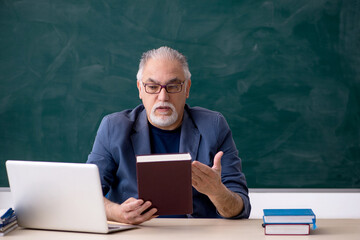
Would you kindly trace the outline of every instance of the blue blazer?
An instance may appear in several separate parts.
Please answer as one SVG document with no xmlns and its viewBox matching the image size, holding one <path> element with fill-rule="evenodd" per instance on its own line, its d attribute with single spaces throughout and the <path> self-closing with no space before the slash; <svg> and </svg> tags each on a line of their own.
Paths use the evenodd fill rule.
<svg viewBox="0 0 360 240">
<path fill-rule="evenodd" d="M 149 154 L 151 153 L 149 130 L 148 122 L 145 109 L 142 104 L 133 109 L 111 114 L 104 117 L 99 127 L 92 150 L 88 157 L 88 163 L 95 163 L 99 168 L 103 192 L 113 202 L 121 203 L 131 197 L 138 198 L 136 171 L 136 155 Z M 249 218 L 251 208 L 248 195 L 248 190 L 245 177 L 241 170 L 241 162 L 235 144 L 233 140 L 231 131 L 225 119 L 220 113 L 197 107 L 191 108 L 186 104 L 181 129 L 179 152 L 182 153 L 189 152 L 193 159 L 201 162 L 211 167 L 213 166 L 213 158 L 218 151 L 224 151 L 221 163 L 222 165 L 222 182 L 227 188 L 241 196 L 244 202 L 244 209 L 236 218 Z M 215 218 L 221 217 L 217 212 L 215 207 L 206 195 L 199 193 L 193 188 L 193 212 L 192 217 Z"/>
</svg>

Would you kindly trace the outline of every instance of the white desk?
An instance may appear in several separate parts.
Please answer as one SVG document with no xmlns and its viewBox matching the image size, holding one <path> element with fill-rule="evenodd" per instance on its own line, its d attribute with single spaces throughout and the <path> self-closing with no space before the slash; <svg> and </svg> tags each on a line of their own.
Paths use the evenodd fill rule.
<svg viewBox="0 0 360 240">
<path fill-rule="evenodd" d="M 306 236 L 265 236 L 261 225 L 263 220 L 233 220 L 211 219 L 154 219 L 143 224 L 136 229 L 109 234 L 96 234 L 52 231 L 24 229 L 20 228 L 8 234 L 4 239 L 25 240 L 32 239 L 40 240 L 77 239 L 81 240 L 84 239 L 89 240 L 115 239 L 119 240 L 124 239 L 131 240 L 135 239 L 158 240 L 187 240 L 194 239 L 199 240 L 203 239 L 210 240 L 253 239 L 269 239 L 273 240 L 278 239 L 284 240 L 291 239 L 301 240 L 305 239 L 348 240 L 360 240 L 360 219 L 317 219 L 318 229 L 312 230 L 310 235 Z"/>
</svg>

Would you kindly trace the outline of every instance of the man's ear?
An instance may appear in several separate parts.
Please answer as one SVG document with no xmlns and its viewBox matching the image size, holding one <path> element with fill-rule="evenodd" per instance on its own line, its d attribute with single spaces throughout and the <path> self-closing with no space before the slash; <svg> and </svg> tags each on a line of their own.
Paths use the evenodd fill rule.
<svg viewBox="0 0 360 240">
<path fill-rule="evenodd" d="M 190 89 L 191 85 L 191 79 L 188 79 L 186 85 L 187 83 L 186 90 L 186 98 L 189 98 Z"/>
<path fill-rule="evenodd" d="M 139 98 L 142 99 L 141 92 L 142 85 L 141 85 L 140 81 L 137 81 L 137 86 L 139 93 Z"/>
</svg>

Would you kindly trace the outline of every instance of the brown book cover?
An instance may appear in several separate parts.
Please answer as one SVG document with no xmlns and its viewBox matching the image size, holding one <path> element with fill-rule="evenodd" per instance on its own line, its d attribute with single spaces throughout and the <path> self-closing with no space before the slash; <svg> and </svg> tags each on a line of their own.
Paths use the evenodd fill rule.
<svg viewBox="0 0 360 240">
<path fill-rule="evenodd" d="M 152 206 L 158 209 L 157 215 L 174 215 L 191 214 L 193 210 L 192 197 L 191 163 L 191 156 L 188 152 L 183 154 L 163 154 L 141 155 L 137 156 L 137 178 L 139 199 L 152 202 Z"/>
</svg>

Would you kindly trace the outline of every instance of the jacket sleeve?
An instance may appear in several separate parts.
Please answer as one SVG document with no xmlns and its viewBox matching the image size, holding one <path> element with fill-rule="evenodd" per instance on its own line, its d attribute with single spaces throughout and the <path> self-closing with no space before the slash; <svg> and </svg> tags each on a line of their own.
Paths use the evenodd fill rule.
<svg viewBox="0 0 360 240">
<path fill-rule="evenodd" d="M 224 152 L 221 162 L 222 168 L 222 182 L 227 188 L 235 193 L 239 194 L 242 199 L 244 204 L 244 208 L 242 212 L 238 215 L 232 218 L 248 218 L 250 214 L 251 207 L 248 194 L 248 190 L 246 181 L 245 176 L 242 172 L 241 160 L 238 156 L 238 151 L 234 142 L 231 131 L 224 117 L 219 113 L 218 120 L 218 142 L 219 150 Z"/>
<path fill-rule="evenodd" d="M 110 151 L 110 133 L 109 129 L 110 122 L 108 116 L 105 116 L 102 120 L 96 135 L 92 150 L 88 157 L 87 163 L 94 164 L 98 165 L 102 188 L 103 193 L 104 197 L 107 194 L 114 179 L 115 174 L 116 170 L 116 165 L 113 159 L 112 155 Z"/>
</svg>

